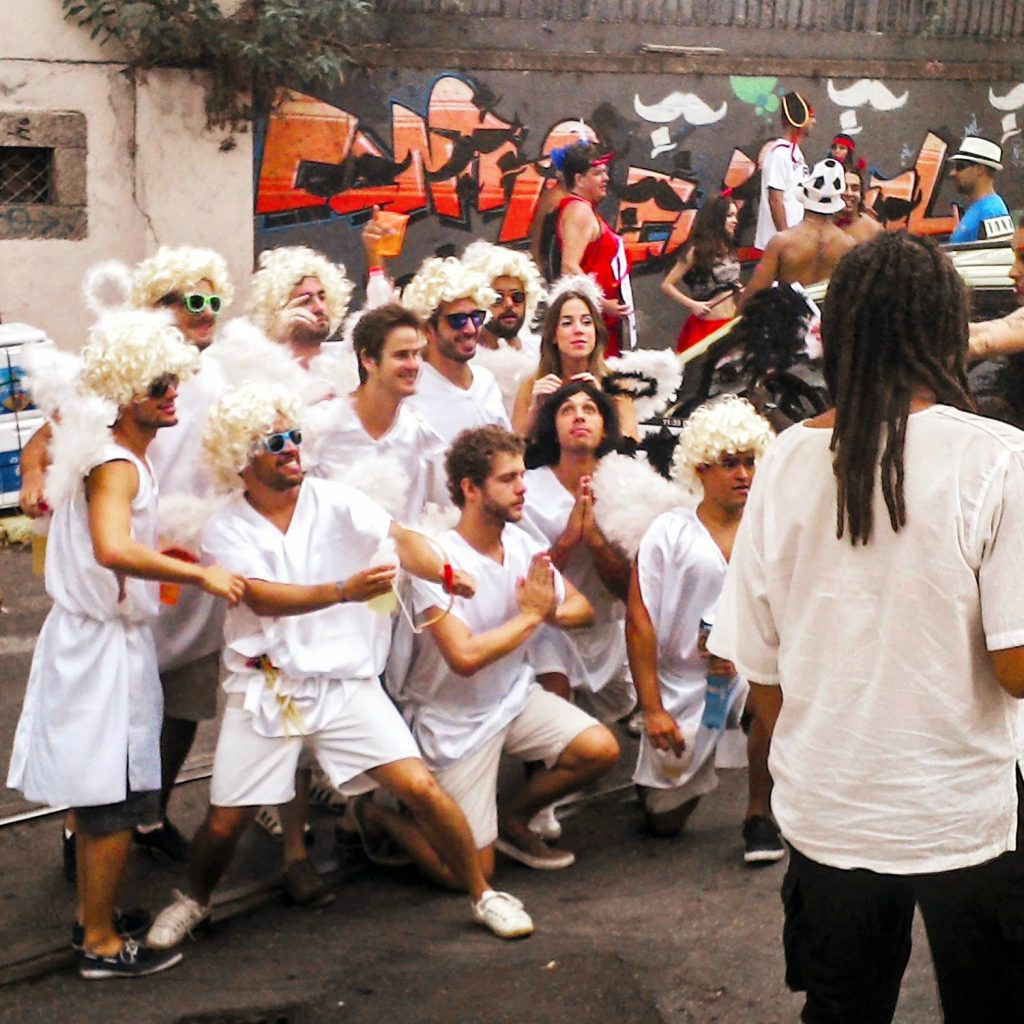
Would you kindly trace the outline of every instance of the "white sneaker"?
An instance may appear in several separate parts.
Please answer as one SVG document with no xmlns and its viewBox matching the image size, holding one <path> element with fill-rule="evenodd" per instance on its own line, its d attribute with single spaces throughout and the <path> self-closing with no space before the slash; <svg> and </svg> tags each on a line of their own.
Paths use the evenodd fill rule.
<svg viewBox="0 0 1024 1024">
<path fill-rule="evenodd" d="M 160 950 L 169 949 L 177 945 L 196 928 L 209 918 L 211 910 L 210 904 L 203 905 L 193 898 L 177 890 L 173 890 L 173 901 L 157 915 L 146 937 L 146 945 L 151 948 Z"/>
<path fill-rule="evenodd" d="M 473 919 L 488 928 L 497 936 L 508 939 L 527 936 L 533 933 L 534 927 L 532 920 L 524 908 L 520 900 L 505 892 L 487 890 L 476 903 L 472 904 Z"/>
<path fill-rule="evenodd" d="M 550 842 L 558 840 L 562 835 L 562 827 L 556 815 L 554 805 L 550 805 L 536 814 L 530 821 L 528 826 L 531 831 L 539 835 L 545 840 Z"/>
</svg>

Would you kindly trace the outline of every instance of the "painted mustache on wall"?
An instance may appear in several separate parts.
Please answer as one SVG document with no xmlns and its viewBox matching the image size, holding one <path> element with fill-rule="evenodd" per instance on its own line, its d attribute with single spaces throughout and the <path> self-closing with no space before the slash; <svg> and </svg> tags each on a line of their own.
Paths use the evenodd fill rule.
<svg viewBox="0 0 1024 1024">
<path fill-rule="evenodd" d="M 989 102 L 995 109 L 1005 111 L 1014 111 L 1024 105 L 1024 81 L 1015 86 L 1003 96 L 997 96 L 992 88 L 990 88 L 989 97 Z"/>
<path fill-rule="evenodd" d="M 907 102 L 910 93 L 906 91 L 900 96 L 896 96 L 882 81 L 870 79 L 861 79 L 846 88 L 838 88 L 830 78 L 827 84 L 828 97 L 837 105 L 847 107 L 862 107 L 867 106 L 877 111 L 889 111 L 902 108 Z"/>
<path fill-rule="evenodd" d="M 674 91 L 663 99 L 650 105 L 643 104 L 638 95 L 634 96 L 634 109 L 638 115 L 649 122 L 661 124 L 666 124 L 681 117 L 690 124 L 697 126 L 709 125 L 722 120 L 727 115 L 728 105 L 724 101 L 716 111 L 695 94 Z"/>
</svg>

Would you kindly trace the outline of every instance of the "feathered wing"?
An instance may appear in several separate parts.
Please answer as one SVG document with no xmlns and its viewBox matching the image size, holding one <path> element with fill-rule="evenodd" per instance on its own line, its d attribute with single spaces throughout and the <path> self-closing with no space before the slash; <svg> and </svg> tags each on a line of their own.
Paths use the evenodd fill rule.
<svg viewBox="0 0 1024 1024">
<path fill-rule="evenodd" d="M 372 451 L 349 465 L 326 474 L 326 478 L 357 489 L 377 503 L 393 518 L 401 519 L 410 484 L 409 475 L 395 456 L 389 453 L 379 454 Z"/>
<path fill-rule="evenodd" d="M 93 395 L 84 395 L 80 392 L 62 403 L 59 418 L 52 420 L 53 434 L 50 446 L 51 461 L 46 473 L 44 488 L 47 500 L 52 507 L 72 499 L 88 473 L 98 464 L 102 451 L 111 440 L 110 428 L 116 419 L 117 409 L 112 403 Z"/>
<path fill-rule="evenodd" d="M 254 383 L 283 386 L 307 403 L 319 401 L 329 393 L 331 387 L 326 380 L 321 380 L 297 363 L 286 346 L 273 341 L 248 318 L 241 317 L 230 320 L 221 330 L 216 340 L 207 351 L 207 356 L 219 364 L 226 380 L 233 386 Z"/>
<path fill-rule="evenodd" d="M 640 349 L 609 358 L 606 362 L 610 373 L 603 384 L 612 393 L 620 393 L 633 395 L 638 421 L 648 420 L 662 411 L 677 392 L 683 377 L 683 368 L 676 355 L 671 350 L 652 350 Z"/>
<path fill-rule="evenodd" d="M 79 400 L 77 389 L 78 379 L 81 368 L 80 356 L 59 349 L 52 343 L 24 346 L 19 359 L 24 375 L 22 386 L 32 396 L 32 400 L 42 414 L 51 419 L 65 406 Z"/>
<path fill-rule="evenodd" d="M 537 371 L 538 361 L 536 356 L 522 350 L 513 348 L 503 341 L 499 341 L 499 349 L 490 349 L 479 345 L 472 362 L 483 367 L 494 373 L 507 413 L 511 416 L 518 390 L 523 380 Z"/>
<path fill-rule="evenodd" d="M 593 477 L 594 511 L 596 521 L 604 536 L 631 558 L 635 557 L 642 537 L 657 516 L 678 506 L 694 507 L 697 503 L 695 498 L 661 476 L 643 460 L 613 453 L 602 458 Z"/>
<path fill-rule="evenodd" d="M 180 548 L 196 553 L 201 549 L 200 536 L 205 523 L 231 499 L 232 493 L 221 493 L 201 496 L 184 493 L 169 494 L 158 499 L 159 536 L 162 545 Z"/>
</svg>

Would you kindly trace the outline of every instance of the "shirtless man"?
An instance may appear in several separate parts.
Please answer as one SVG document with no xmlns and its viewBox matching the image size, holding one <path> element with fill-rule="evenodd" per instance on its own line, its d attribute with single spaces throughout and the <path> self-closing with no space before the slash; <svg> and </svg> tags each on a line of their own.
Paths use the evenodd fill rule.
<svg viewBox="0 0 1024 1024">
<path fill-rule="evenodd" d="M 835 225 L 845 232 L 858 243 L 868 241 L 884 230 L 883 226 L 865 211 L 864 198 L 864 183 L 860 172 L 855 169 L 845 169 L 845 189 L 842 196 L 845 207 L 844 211 L 837 215 L 834 221 Z"/>
<path fill-rule="evenodd" d="M 828 158 L 816 164 L 798 188 L 798 194 L 805 210 L 804 220 L 797 225 L 773 236 L 751 278 L 741 294 L 738 304 L 741 310 L 753 295 L 776 282 L 809 285 L 828 279 L 842 256 L 857 243 L 851 236 L 834 224 L 833 218 L 844 206 L 845 181 L 841 166 L 834 159 Z"/>
</svg>

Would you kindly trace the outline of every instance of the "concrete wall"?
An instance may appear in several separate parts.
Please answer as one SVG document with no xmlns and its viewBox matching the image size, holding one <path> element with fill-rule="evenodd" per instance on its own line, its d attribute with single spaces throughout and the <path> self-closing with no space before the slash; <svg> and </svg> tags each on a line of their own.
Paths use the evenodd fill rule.
<svg viewBox="0 0 1024 1024">
<path fill-rule="evenodd" d="M 63 20 L 59 0 L 4 0 L 5 31 L 0 36 L 0 115 L 74 111 L 86 116 L 85 196 L 87 227 L 83 238 L 71 239 L 47 237 L 0 238 L 0 315 L 4 322 L 21 321 L 43 328 L 63 346 L 79 348 L 91 317 L 80 297 L 80 283 L 87 268 L 100 261 L 116 258 L 130 264 L 152 253 L 161 243 L 209 245 L 226 255 L 237 283 L 241 286 L 252 268 L 251 198 L 252 186 L 252 148 L 250 136 L 237 136 L 233 149 L 221 150 L 223 134 L 206 132 L 201 85 L 196 77 L 184 71 L 162 70 L 143 77 L 127 72 L 116 51 L 89 41 L 89 33 Z M 16 140 L 0 138 L 0 145 L 12 145 Z"/>
<path fill-rule="evenodd" d="M 1024 206 L 1024 144 L 1017 121 L 1024 116 L 1024 68 L 965 60 L 945 64 L 872 58 L 869 45 L 860 59 L 838 57 L 817 63 L 808 56 L 728 58 L 669 54 L 556 52 L 542 32 L 535 50 L 499 48 L 507 27 L 517 43 L 529 26 L 481 18 L 491 29 L 491 49 L 447 51 L 381 46 L 373 55 L 376 66 L 327 96 L 290 94 L 257 134 L 256 248 L 301 242 L 317 246 L 360 274 L 364 266 L 356 228 L 375 204 L 411 215 L 404 251 L 393 263 L 396 276 L 413 271 L 424 257 L 444 248 L 460 250 L 476 236 L 522 247 L 550 168 L 545 153 L 571 139 L 567 123 L 582 117 L 614 151 L 613 197 L 601 212 L 625 237 L 632 256 L 642 344 L 658 348 L 674 340 L 682 317 L 656 286 L 687 236 L 701 198 L 730 185 L 741 202 L 741 242 L 750 243 L 759 179 L 757 165 L 763 144 L 779 133 L 779 95 L 795 88 L 808 97 L 817 110 L 817 128 L 804 147 L 809 162 L 825 157 L 833 133 L 842 127 L 855 133 L 859 154 L 868 161 L 871 201 L 890 228 L 943 237 L 953 225 L 946 159 L 966 133 L 1004 140 L 1006 167 L 998 182 L 1011 208 Z M 429 25 L 421 20 L 408 30 L 418 38 L 428 35 Z M 866 38 L 846 35 L 858 45 Z"/>
</svg>

